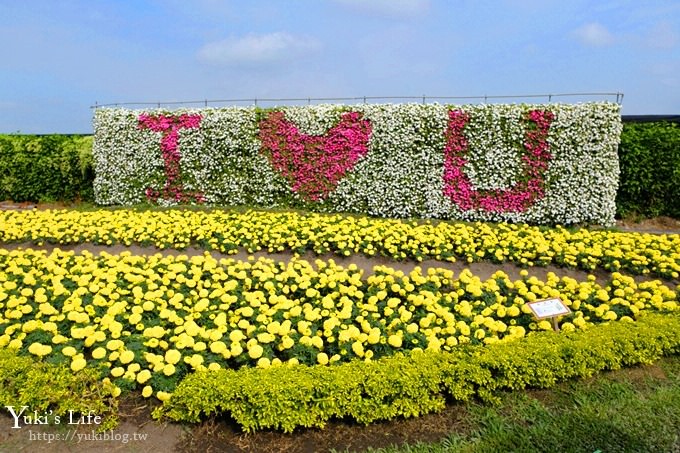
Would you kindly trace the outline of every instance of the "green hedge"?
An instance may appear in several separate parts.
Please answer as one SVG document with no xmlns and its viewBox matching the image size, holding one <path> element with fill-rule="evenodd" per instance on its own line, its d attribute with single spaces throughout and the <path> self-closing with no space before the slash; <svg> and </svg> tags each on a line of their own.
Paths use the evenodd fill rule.
<svg viewBox="0 0 680 453">
<path fill-rule="evenodd" d="M 476 397 L 486 400 L 495 400 L 497 391 L 522 389 L 528 387 L 549 388 L 557 382 L 576 377 L 588 377 L 599 371 L 617 369 L 623 366 L 652 363 L 663 355 L 680 352 L 680 317 L 672 315 L 650 315 L 634 323 L 616 322 L 569 334 L 541 333 L 510 343 L 463 347 L 452 353 L 417 353 L 408 357 L 396 356 L 366 363 L 359 361 L 333 366 L 303 366 L 199 372 L 187 376 L 175 390 L 171 398 L 154 411 L 154 416 L 193 422 L 214 414 L 228 414 L 247 431 L 270 428 L 292 431 L 297 427 L 322 427 L 332 417 L 349 417 L 362 424 L 402 416 L 409 417 L 441 410 L 448 399 L 464 401 Z"/>
<path fill-rule="evenodd" d="M 653 123 L 629 123 L 624 125 L 619 148 L 620 182 L 616 202 L 618 216 L 637 215 L 645 217 L 666 216 L 680 218 L 680 125 L 673 123 L 655 122 Z"/>
<path fill-rule="evenodd" d="M 42 136 L 20 135 L 0 135 L 0 200 L 45 202 L 54 201 L 93 201 L 92 136 L 52 135 Z"/>
<path fill-rule="evenodd" d="M 7 412 L 7 406 L 13 406 L 17 414 L 23 406 L 28 406 L 26 413 L 32 415 L 34 410 L 40 415 L 63 416 L 70 411 L 75 414 L 87 414 L 91 412 L 106 419 L 100 428 L 111 428 L 117 424 L 118 416 L 117 412 L 118 400 L 113 397 L 113 386 L 101 382 L 98 370 L 83 370 L 75 374 L 65 366 L 39 362 L 30 357 L 17 356 L 15 351 L 3 348 L 0 352 L 0 406 Z"/>
</svg>

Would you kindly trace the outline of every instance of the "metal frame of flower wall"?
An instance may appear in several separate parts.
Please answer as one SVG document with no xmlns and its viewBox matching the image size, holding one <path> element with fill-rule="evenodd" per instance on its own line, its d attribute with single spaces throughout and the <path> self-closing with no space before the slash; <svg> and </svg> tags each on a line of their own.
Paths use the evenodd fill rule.
<svg viewBox="0 0 680 453">
<path fill-rule="evenodd" d="M 246 205 L 268 207 L 303 207 L 320 211 L 361 213 L 385 217 L 408 218 L 412 217 L 553 224 L 595 223 L 605 225 L 613 224 L 619 172 L 617 150 L 622 126 L 618 104 L 604 103 L 576 104 L 488 104 L 459 106 L 412 104 L 320 105 L 263 109 L 248 107 L 160 110 L 97 109 L 94 118 L 95 202 L 104 205 L 203 203 L 214 205 Z"/>
</svg>

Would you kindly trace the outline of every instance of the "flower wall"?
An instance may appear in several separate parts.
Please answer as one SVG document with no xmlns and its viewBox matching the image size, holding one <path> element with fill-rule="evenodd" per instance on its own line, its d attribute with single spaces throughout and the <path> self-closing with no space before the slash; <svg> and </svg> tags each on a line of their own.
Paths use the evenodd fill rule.
<svg viewBox="0 0 680 453">
<path fill-rule="evenodd" d="M 353 212 L 385 217 L 413 217 L 554 224 L 593 223 L 608 225 L 613 223 L 619 172 L 617 147 L 622 129 L 618 105 L 609 103 L 531 105 L 499 104 L 455 106 L 416 104 L 323 105 L 263 109 L 244 107 L 160 110 L 98 109 L 94 119 L 95 202 L 106 205 L 128 205 L 145 202 L 169 205 L 186 202 L 225 205 L 300 207 L 318 211 Z"/>
</svg>

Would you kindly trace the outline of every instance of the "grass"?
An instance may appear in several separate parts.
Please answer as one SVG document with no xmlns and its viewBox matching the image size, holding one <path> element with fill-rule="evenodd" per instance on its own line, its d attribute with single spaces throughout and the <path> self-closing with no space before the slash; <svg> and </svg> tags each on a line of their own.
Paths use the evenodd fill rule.
<svg viewBox="0 0 680 453">
<path fill-rule="evenodd" d="M 654 366 L 633 368 L 600 375 L 589 380 L 568 382 L 549 390 L 507 393 L 497 407 L 473 403 L 465 405 L 466 425 L 438 443 L 422 443 L 366 450 L 373 453 L 499 452 L 680 452 L 680 355 L 664 359 Z"/>
</svg>

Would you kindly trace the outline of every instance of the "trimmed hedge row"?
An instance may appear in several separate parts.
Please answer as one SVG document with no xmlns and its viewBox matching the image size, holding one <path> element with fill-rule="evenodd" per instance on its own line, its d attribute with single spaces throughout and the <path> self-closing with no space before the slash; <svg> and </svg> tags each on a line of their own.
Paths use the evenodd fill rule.
<svg viewBox="0 0 680 453">
<path fill-rule="evenodd" d="M 657 123 L 636 123 L 624 125 L 619 152 L 621 172 L 620 183 L 616 201 L 618 216 L 624 216 L 632 214 L 646 217 L 665 216 L 680 218 L 680 127 L 677 123 L 659 122 Z"/>
<path fill-rule="evenodd" d="M 106 418 L 100 428 L 107 429 L 117 425 L 117 411 L 118 401 L 114 396 L 114 385 L 102 383 L 98 370 L 88 369 L 75 374 L 66 366 L 39 362 L 30 357 L 18 356 L 13 349 L 0 349 L 0 407 L 12 406 L 17 414 L 21 411 L 22 406 L 29 406 L 25 413 L 32 415 L 34 410 L 41 415 L 62 416 L 71 412 L 75 414 L 87 414 L 91 412 Z"/>
<path fill-rule="evenodd" d="M 0 200 L 45 202 L 56 201 L 92 201 L 93 199 L 92 137 L 53 134 L 42 136 L 20 135 L 0 135 Z"/>
<path fill-rule="evenodd" d="M 291 432 L 298 427 L 322 427 L 333 417 L 349 417 L 362 424 L 401 416 L 410 417 L 441 410 L 448 399 L 464 401 L 476 397 L 486 400 L 495 400 L 497 391 L 522 389 L 529 387 L 548 388 L 565 379 L 590 376 L 600 371 L 640 364 L 649 364 L 663 356 L 680 352 L 680 317 L 673 315 L 649 315 L 633 323 L 620 321 L 579 332 L 556 334 L 552 332 L 537 333 L 518 341 L 481 346 L 461 347 L 450 353 L 418 353 L 407 356 L 395 356 L 371 362 L 358 361 L 334 366 L 302 366 L 198 372 L 188 375 L 175 390 L 172 397 L 154 411 L 154 417 L 193 422 L 215 414 L 229 415 L 248 432 L 270 428 Z"/>
</svg>

